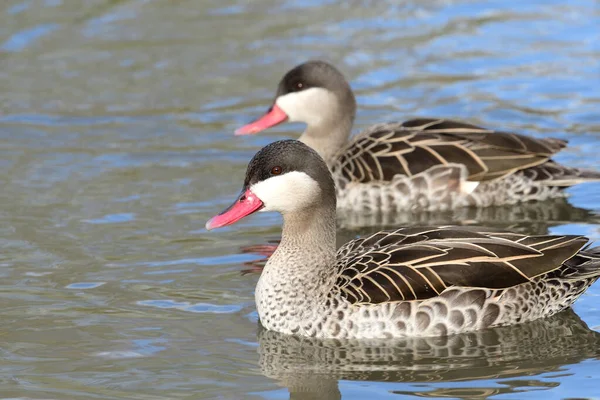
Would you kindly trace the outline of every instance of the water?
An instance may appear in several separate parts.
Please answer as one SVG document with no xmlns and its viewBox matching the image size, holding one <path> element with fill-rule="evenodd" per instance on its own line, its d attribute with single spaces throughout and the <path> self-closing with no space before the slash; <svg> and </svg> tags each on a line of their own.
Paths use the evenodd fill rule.
<svg viewBox="0 0 600 400">
<path fill-rule="evenodd" d="M 540 136 L 552 135 L 570 140 L 571 146 L 556 158 L 563 163 L 600 169 L 596 146 L 600 139 L 598 108 L 600 104 L 600 8 L 595 1 L 414 1 L 401 3 L 380 1 L 243 1 L 5 0 L 0 7 L 0 272 L 1 308 L 0 398 L 57 399 L 275 399 L 344 398 L 412 398 L 417 397 L 527 399 L 599 396 L 600 360 L 600 285 L 595 285 L 575 304 L 575 311 L 531 324 L 445 339 L 375 343 L 333 343 L 295 339 L 259 330 L 253 299 L 257 273 L 242 274 L 262 257 L 242 248 L 278 239 L 280 219 L 275 215 L 254 216 L 230 228 L 207 234 L 203 222 L 230 202 L 240 188 L 247 160 L 262 146 L 278 138 L 291 137 L 303 127 L 289 124 L 255 137 L 233 138 L 232 131 L 267 109 L 279 78 L 291 66 L 310 58 L 327 58 L 348 75 L 360 101 L 357 129 L 376 122 L 420 116 L 454 117 L 475 123 Z M 405 222 L 477 222 L 537 233 L 579 233 L 600 241 L 600 184 L 587 184 L 571 189 L 569 202 L 443 215 L 407 216 Z M 341 231 L 340 242 L 354 236 L 357 232 Z"/>
</svg>

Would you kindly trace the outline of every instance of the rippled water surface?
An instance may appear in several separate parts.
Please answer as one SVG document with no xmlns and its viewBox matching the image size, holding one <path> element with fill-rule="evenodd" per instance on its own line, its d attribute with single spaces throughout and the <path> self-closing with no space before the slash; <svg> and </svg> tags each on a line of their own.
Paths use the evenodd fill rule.
<svg viewBox="0 0 600 400">
<path fill-rule="evenodd" d="M 360 103 L 357 129 L 376 122 L 420 116 L 449 117 L 537 136 L 568 138 L 571 146 L 556 158 L 562 163 L 599 169 L 600 119 L 600 3 L 593 1 L 347 1 L 97 0 L 4 0 L 0 6 L 0 343 L 0 397 L 36 399 L 191 399 L 218 398 L 315 399 L 412 398 L 416 397 L 524 399 L 594 397 L 600 393 L 600 285 L 595 285 L 575 304 L 575 310 L 541 322 L 444 339 L 362 343 L 331 343 L 291 338 L 259 330 L 253 297 L 257 273 L 241 274 L 262 257 L 241 248 L 278 239 L 280 218 L 265 213 L 209 235 L 204 228 L 205 221 L 229 202 L 240 187 L 247 161 L 262 146 L 281 137 L 294 137 L 302 126 L 286 125 L 254 137 L 233 138 L 232 131 L 268 108 L 279 77 L 289 68 L 309 58 L 326 58 L 340 67 L 351 81 Z M 600 241 L 600 183 L 571 188 L 569 202 L 475 212 L 460 211 L 432 222 L 470 221 L 540 233 L 578 233 Z M 408 216 L 406 222 L 428 222 L 428 216 Z M 343 231 L 346 240 L 356 233 Z"/>
</svg>

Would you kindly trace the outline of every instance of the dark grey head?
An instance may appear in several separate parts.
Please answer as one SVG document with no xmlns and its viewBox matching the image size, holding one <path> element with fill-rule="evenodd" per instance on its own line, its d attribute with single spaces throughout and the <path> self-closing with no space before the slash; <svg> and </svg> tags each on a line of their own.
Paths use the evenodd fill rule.
<svg viewBox="0 0 600 400">
<path fill-rule="evenodd" d="M 248 187 L 277 175 L 281 176 L 291 172 L 303 172 L 323 186 L 333 185 L 333 181 L 330 173 L 323 159 L 312 149 L 298 140 L 287 139 L 274 142 L 264 147 L 258 152 L 257 152 L 248 165 L 244 184 Z M 274 171 L 274 167 L 279 167 Z"/>
<path fill-rule="evenodd" d="M 275 100 L 280 97 L 292 93 L 296 93 L 313 88 L 320 88 L 331 92 L 337 94 L 341 97 L 347 96 L 348 92 L 352 93 L 349 85 L 343 74 L 332 65 L 323 61 L 316 60 L 306 62 L 295 67 L 286 73 L 279 83 Z"/>
<path fill-rule="evenodd" d="M 308 146 L 297 140 L 285 140 L 272 143 L 263 148 L 253 157 L 248 166 L 241 195 L 230 207 L 207 222 L 206 229 L 210 229 L 231 224 L 244 217 L 257 211 L 277 211 L 285 215 L 304 212 L 323 207 L 329 208 L 335 211 L 336 201 L 335 185 L 327 166 L 322 158 Z"/>
<path fill-rule="evenodd" d="M 323 61 L 309 61 L 295 67 L 286 73 L 279 83 L 273 105 L 266 114 L 257 120 L 236 130 L 236 135 L 254 134 L 286 121 L 295 122 L 304 122 L 311 128 L 319 127 L 324 125 L 329 128 L 339 122 L 343 122 L 347 125 L 351 125 L 354 119 L 356 108 L 356 101 L 350 86 L 342 73 L 333 66 Z M 328 134 L 329 130 L 324 130 L 323 135 Z"/>
<path fill-rule="evenodd" d="M 265 203 L 265 208 L 283 212 L 291 208 L 295 209 L 303 207 L 309 203 L 313 205 L 324 202 L 335 202 L 335 185 L 330 172 L 324 160 L 312 149 L 300 141 L 294 140 L 282 140 L 267 145 L 256 154 L 250 162 L 248 166 L 244 183 L 244 187 L 251 190 Z M 296 206 L 289 204 L 296 202 Z"/>
</svg>

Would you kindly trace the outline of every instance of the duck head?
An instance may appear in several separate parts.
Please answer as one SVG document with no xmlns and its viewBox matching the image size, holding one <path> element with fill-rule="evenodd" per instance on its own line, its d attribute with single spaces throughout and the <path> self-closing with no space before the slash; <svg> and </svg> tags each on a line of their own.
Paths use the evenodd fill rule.
<svg viewBox="0 0 600 400">
<path fill-rule="evenodd" d="M 208 230 L 230 225 L 249 215 L 259 211 L 277 211 L 285 216 L 289 214 L 300 214 L 311 210 L 311 208 L 325 206 L 335 208 L 336 195 L 334 182 L 324 161 L 316 152 L 306 145 L 296 140 L 284 140 L 269 144 L 258 152 L 249 163 L 241 193 L 231 206 L 209 220 L 205 225 Z"/>
<path fill-rule="evenodd" d="M 356 109 L 356 102 L 351 89 L 343 74 L 330 64 L 322 61 L 310 61 L 295 67 L 286 73 L 279 83 L 274 102 L 267 112 L 257 120 L 234 131 L 236 135 L 244 135 L 255 134 L 287 121 L 294 122 L 305 122 L 310 130 L 311 127 L 325 126 L 336 121 L 349 119 L 353 121 Z"/>
</svg>

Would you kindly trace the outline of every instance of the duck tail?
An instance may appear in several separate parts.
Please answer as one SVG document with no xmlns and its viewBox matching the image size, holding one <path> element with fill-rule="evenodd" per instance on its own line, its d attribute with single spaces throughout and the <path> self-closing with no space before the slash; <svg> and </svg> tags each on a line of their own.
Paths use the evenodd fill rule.
<svg viewBox="0 0 600 400">
<path fill-rule="evenodd" d="M 564 271 L 563 278 L 569 280 L 580 280 L 591 279 L 595 280 L 600 277 L 600 246 L 592 247 L 588 244 L 574 256 L 563 264 L 567 267 Z"/>
<path fill-rule="evenodd" d="M 567 146 L 568 142 L 569 141 L 561 139 L 555 138 L 545 138 L 541 140 L 555 153 L 563 149 Z"/>
<path fill-rule="evenodd" d="M 550 160 L 542 164 L 525 169 L 523 173 L 530 178 L 546 186 L 565 188 L 578 184 L 586 182 L 600 181 L 600 171 L 567 167 Z"/>
</svg>

